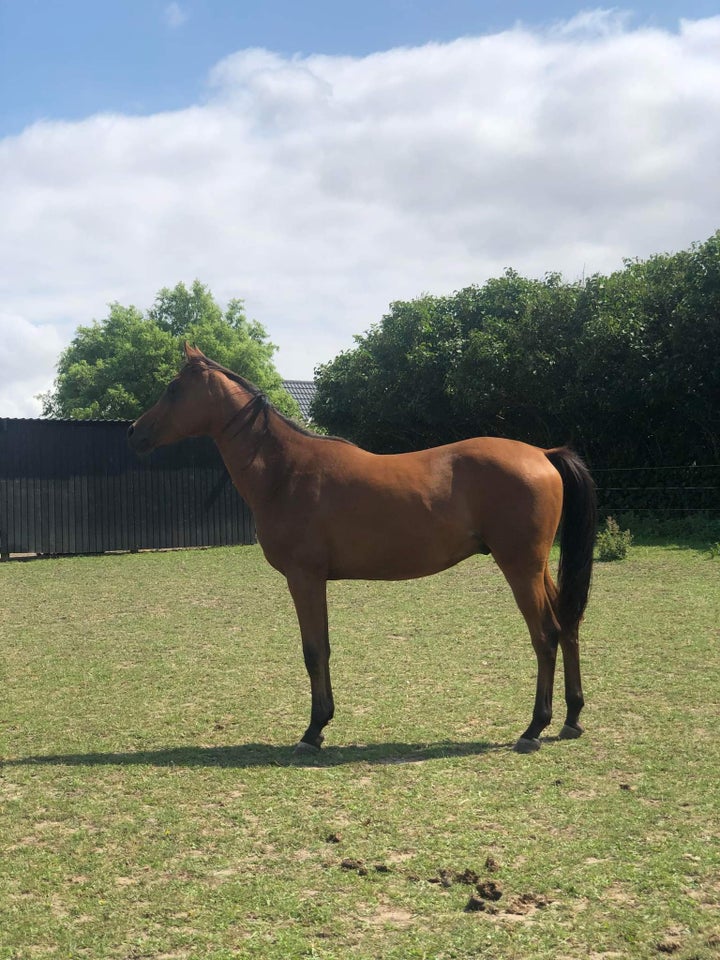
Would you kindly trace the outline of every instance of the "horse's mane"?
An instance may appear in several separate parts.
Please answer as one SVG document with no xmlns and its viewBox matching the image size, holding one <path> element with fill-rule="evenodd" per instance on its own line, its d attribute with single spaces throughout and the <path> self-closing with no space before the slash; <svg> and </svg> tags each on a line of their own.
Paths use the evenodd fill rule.
<svg viewBox="0 0 720 960">
<path fill-rule="evenodd" d="M 268 415 L 270 411 L 294 431 L 304 436 L 321 440 L 334 441 L 354 445 L 345 438 L 320 434 L 303 426 L 281 412 L 277 408 L 263 391 L 250 381 L 213 360 L 206 357 L 195 357 L 187 361 L 188 364 L 199 364 L 222 374 L 233 382 L 237 383 L 253 397 L 250 402 L 257 405 L 252 417 L 253 422 L 261 412 L 264 414 L 265 429 L 268 429 Z"/>
</svg>

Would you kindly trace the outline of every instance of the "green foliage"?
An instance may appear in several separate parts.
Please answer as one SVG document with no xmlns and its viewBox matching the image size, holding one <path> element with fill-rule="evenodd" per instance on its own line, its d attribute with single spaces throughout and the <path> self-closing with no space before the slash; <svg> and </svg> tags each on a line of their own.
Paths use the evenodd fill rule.
<svg viewBox="0 0 720 960">
<path fill-rule="evenodd" d="M 632 533 L 628 530 L 621 530 L 617 521 L 613 517 L 608 517 L 604 529 L 599 532 L 597 538 L 597 560 L 605 562 L 621 560 L 626 558 L 628 550 L 632 543 Z"/>
<path fill-rule="evenodd" d="M 424 296 L 409 302 L 395 302 L 381 322 L 356 339 L 356 346 L 318 369 L 314 417 L 319 424 L 379 452 L 414 449 L 473 435 L 502 435 L 548 447 L 570 441 L 592 462 L 602 465 L 712 463 L 720 459 L 720 372 L 715 345 L 720 342 L 720 231 L 704 243 L 674 255 L 657 255 L 646 261 L 628 261 L 620 272 L 565 284 L 556 273 L 534 281 L 509 270 L 503 276 L 445 297 Z"/>
<path fill-rule="evenodd" d="M 407 449 L 444 442 L 452 406 L 448 388 L 449 377 L 459 357 L 462 340 L 461 324 L 446 300 L 427 296 L 409 303 L 397 302 L 392 304 L 389 314 L 363 337 L 356 337 L 357 347 L 341 354 L 332 362 L 319 369 L 320 390 L 314 404 L 314 419 L 332 433 L 349 436 L 368 449 Z"/>
<path fill-rule="evenodd" d="M 707 511 L 669 517 L 656 516 L 646 512 L 640 513 L 630 510 L 618 514 L 616 518 L 620 527 L 632 529 L 634 542 L 641 540 L 648 543 L 669 542 L 690 544 L 694 546 L 705 544 L 720 538 L 720 517 Z"/>
<path fill-rule="evenodd" d="M 241 374 L 263 389 L 282 411 L 292 416 L 300 414 L 297 405 L 282 387 L 282 380 L 273 363 L 276 346 L 268 341 L 266 331 L 259 323 L 246 320 L 241 300 L 231 300 L 224 314 L 205 286 L 196 280 L 189 290 L 182 282 L 172 289 L 164 288 L 158 293 L 154 305 L 144 314 L 135 308 L 112 304 L 107 318 L 78 328 L 72 342 L 60 357 L 54 389 L 42 397 L 44 416 L 83 419 L 133 419 L 156 400 L 181 363 L 183 341 L 188 340 L 221 364 Z"/>
</svg>

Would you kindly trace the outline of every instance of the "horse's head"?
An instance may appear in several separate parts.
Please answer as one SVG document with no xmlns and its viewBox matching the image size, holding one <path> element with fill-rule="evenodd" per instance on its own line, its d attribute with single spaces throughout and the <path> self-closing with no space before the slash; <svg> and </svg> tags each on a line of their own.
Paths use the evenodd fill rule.
<svg viewBox="0 0 720 960">
<path fill-rule="evenodd" d="M 131 448 L 138 454 L 147 454 L 157 448 L 191 436 L 200 436 L 211 432 L 211 413 L 210 406 L 212 373 L 203 361 L 208 360 L 202 352 L 186 343 L 184 349 L 186 362 L 178 374 L 169 384 L 160 399 L 128 428 L 128 440 Z"/>
</svg>

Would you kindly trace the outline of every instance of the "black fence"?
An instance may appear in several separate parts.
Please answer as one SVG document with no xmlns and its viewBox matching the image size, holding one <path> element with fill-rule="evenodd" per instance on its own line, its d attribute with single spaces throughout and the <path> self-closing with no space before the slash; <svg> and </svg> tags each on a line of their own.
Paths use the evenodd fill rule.
<svg viewBox="0 0 720 960">
<path fill-rule="evenodd" d="M 0 419 L 0 554 L 78 554 L 254 543 L 255 529 L 251 511 L 233 487 L 215 445 L 208 439 L 188 440 L 159 450 L 143 461 L 131 453 L 126 442 L 127 423 L 106 421 L 63 421 Z M 662 519 L 701 514 L 720 519 L 720 464 L 679 467 L 593 469 L 598 491 L 600 518 L 627 514 Z"/>
<path fill-rule="evenodd" d="M 187 440 L 157 451 L 143 461 L 130 452 L 126 441 L 127 423 L 111 421 L 62 421 L 0 419 L 0 554 L 79 554 L 254 543 L 256 535 L 251 511 L 234 489 L 215 445 L 208 439 Z"/>
</svg>

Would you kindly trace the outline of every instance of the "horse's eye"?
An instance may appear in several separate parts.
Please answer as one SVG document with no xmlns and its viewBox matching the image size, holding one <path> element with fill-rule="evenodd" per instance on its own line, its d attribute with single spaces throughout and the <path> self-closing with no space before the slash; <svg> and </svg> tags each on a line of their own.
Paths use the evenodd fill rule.
<svg viewBox="0 0 720 960">
<path fill-rule="evenodd" d="M 176 381 L 171 381 L 166 390 L 166 394 L 169 399 L 173 399 L 177 397 L 179 393 L 179 383 Z"/>
</svg>

